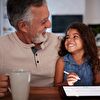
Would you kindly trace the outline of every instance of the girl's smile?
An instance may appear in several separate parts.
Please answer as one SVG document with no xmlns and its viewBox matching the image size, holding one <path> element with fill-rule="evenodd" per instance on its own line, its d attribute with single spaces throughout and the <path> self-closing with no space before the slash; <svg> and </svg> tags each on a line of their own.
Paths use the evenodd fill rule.
<svg viewBox="0 0 100 100">
<path fill-rule="evenodd" d="M 68 51 L 69 52 L 71 53 L 78 52 L 82 50 L 83 53 L 83 45 L 82 40 L 80 36 L 80 33 L 75 29 L 69 29 L 69 31 L 68 31 L 66 36 L 65 47 Z"/>
</svg>

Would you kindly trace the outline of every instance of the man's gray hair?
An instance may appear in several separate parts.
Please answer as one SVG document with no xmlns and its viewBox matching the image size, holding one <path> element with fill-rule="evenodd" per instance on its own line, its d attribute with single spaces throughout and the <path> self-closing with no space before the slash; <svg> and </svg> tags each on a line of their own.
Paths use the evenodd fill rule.
<svg viewBox="0 0 100 100">
<path fill-rule="evenodd" d="M 31 8 L 32 6 L 36 7 L 40 7 L 41 6 L 44 4 L 46 4 L 46 0 L 8 0 L 7 3 L 7 11 L 8 17 L 10 24 L 16 28 L 17 28 L 17 25 L 18 21 L 22 20 L 25 21 L 31 21 L 33 18 L 34 17 L 31 12 Z"/>
</svg>

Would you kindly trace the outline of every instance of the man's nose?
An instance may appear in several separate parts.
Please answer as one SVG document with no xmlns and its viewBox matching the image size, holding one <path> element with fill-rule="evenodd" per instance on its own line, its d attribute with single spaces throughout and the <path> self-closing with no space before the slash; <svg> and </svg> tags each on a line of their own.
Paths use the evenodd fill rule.
<svg viewBox="0 0 100 100">
<path fill-rule="evenodd" d="M 50 28 L 51 27 L 51 23 L 50 20 L 48 20 L 45 25 L 45 28 Z"/>
</svg>

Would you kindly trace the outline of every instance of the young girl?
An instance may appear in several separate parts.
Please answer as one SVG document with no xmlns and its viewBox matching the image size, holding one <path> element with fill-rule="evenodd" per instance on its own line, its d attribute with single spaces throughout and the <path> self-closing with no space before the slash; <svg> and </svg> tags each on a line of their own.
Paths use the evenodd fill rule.
<svg viewBox="0 0 100 100">
<path fill-rule="evenodd" d="M 100 77 L 100 59 L 98 57 L 98 51 L 97 49 L 94 35 L 91 29 L 86 25 L 82 23 L 78 22 L 73 22 L 67 29 L 66 34 L 61 43 L 60 49 L 59 53 L 60 57 L 57 61 L 56 66 L 55 74 L 55 78 L 54 80 L 55 86 L 63 85 L 67 84 L 68 85 L 83 85 L 81 86 L 93 85 L 95 83 L 100 81 L 99 77 Z M 99 73 L 99 76 L 97 74 L 95 73 Z M 96 77 L 94 76 L 97 76 L 97 79 Z M 97 80 L 98 79 L 99 79 L 99 81 Z"/>
</svg>

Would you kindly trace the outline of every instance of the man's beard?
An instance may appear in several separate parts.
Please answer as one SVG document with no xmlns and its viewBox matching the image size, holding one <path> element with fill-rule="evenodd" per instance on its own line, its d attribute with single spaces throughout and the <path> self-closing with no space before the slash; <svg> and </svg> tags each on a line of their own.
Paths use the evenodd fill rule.
<svg viewBox="0 0 100 100">
<path fill-rule="evenodd" d="M 33 43 L 38 43 L 45 42 L 47 40 L 48 36 L 49 35 L 45 34 L 44 35 L 40 33 L 37 33 L 33 39 Z"/>
</svg>

